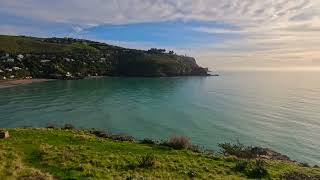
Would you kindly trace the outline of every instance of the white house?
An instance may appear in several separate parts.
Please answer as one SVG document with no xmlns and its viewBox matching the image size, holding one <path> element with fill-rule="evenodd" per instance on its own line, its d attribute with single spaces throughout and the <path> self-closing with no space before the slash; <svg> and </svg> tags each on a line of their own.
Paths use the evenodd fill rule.
<svg viewBox="0 0 320 180">
<path fill-rule="evenodd" d="M 4 80 L 6 80 L 8 78 L 4 76 L 4 77 L 1 78 Z"/>
<path fill-rule="evenodd" d="M 3 73 L 4 71 L 0 69 L 0 73 Z"/>
<path fill-rule="evenodd" d="M 16 77 L 13 75 L 10 76 L 11 80 L 12 79 Z"/>
<path fill-rule="evenodd" d="M 51 62 L 51 60 L 44 59 L 46 60 L 42 60 L 39 62 L 44 63 Z"/>
<path fill-rule="evenodd" d="M 12 58 L 10 58 L 6 60 L 8 61 L 6 62 L 12 62 L 16 61 Z"/>
<path fill-rule="evenodd" d="M 69 72 L 67 72 L 66 75 L 66 77 L 71 77 L 73 75 Z"/>
<path fill-rule="evenodd" d="M 70 62 L 72 60 L 69 58 L 65 58 L 63 59 L 67 62 Z"/>
<path fill-rule="evenodd" d="M 12 72 L 12 69 L 6 68 L 8 69 L 4 69 L 7 71 Z"/>
<path fill-rule="evenodd" d="M 16 70 L 21 70 L 23 68 L 17 67 L 13 67 L 12 69 L 18 71 Z"/>
<path fill-rule="evenodd" d="M 18 54 L 20 55 L 17 55 L 17 59 L 20 61 L 23 60 L 24 56 L 22 54 Z"/>
</svg>

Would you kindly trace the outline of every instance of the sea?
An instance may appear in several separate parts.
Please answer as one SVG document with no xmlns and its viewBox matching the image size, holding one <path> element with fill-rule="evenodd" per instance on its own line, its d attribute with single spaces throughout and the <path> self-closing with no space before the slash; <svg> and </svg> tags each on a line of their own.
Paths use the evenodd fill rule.
<svg viewBox="0 0 320 180">
<path fill-rule="evenodd" d="M 78 128 L 95 128 L 117 134 L 127 134 L 140 139 L 149 138 L 164 140 L 176 135 L 189 137 L 192 143 L 204 148 L 219 152 L 218 143 L 229 142 L 233 143 L 240 142 L 247 145 L 267 147 L 286 155 L 295 160 L 313 165 L 320 165 L 320 72 L 314 71 L 221 71 L 219 77 L 179 77 L 147 78 L 123 77 L 107 77 L 96 79 L 61 81 L 61 80 L 17 86 L 12 88 L 0 89 L 0 127 L 4 128 L 27 127 L 44 127 L 51 124 L 63 125 L 67 123 L 72 124 Z"/>
</svg>

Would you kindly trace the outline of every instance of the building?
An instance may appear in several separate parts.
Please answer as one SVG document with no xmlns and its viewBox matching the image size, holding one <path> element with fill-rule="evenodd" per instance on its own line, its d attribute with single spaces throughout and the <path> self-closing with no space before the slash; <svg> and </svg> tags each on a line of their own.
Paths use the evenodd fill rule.
<svg viewBox="0 0 320 180">
<path fill-rule="evenodd" d="M 52 61 L 50 60 L 44 59 L 46 60 L 42 60 L 39 62 L 43 63 L 47 63 Z"/>
<path fill-rule="evenodd" d="M 4 69 L 7 71 L 12 72 L 12 69 L 6 68 L 8 69 Z"/>
<path fill-rule="evenodd" d="M 23 68 L 17 67 L 13 67 L 12 69 L 18 71 L 16 70 L 21 70 Z"/>
<path fill-rule="evenodd" d="M 8 57 L 7 62 L 13 62 L 16 61 L 12 58 L 9 58 Z"/>
<path fill-rule="evenodd" d="M 4 71 L 0 69 L 0 73 L 3 73 Z"/>
<path fill-rule="evenodd" d="M 69 72 L 67 72 L 65 76 L 67 77 L 71 77 L 73 75 Z"/>
<path fill-rule="evenodd" d="M 23 61 L 24 56 L 22 54 L 18 54 L 20 55 L 17 55 L 17 60 L 21 61 L 22 59 Z"/>
</svg>

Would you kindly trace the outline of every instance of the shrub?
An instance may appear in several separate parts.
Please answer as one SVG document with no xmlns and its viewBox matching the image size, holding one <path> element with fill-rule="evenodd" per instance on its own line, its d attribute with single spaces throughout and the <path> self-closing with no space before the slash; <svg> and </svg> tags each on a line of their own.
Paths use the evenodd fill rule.
<svg viewBox="0 0 320 180">
<path fill-rule="evenodd" d="M 154 154 L 149 153 L 139 158 L 138 162 L 138 166 L 141 167 L 152 167 L 155 163 L 155 159 L 156 159 L 154 155 Z"/>
<path fill-rule="evenodd" d="M 204 149 L 197 145 L 194 145 L 190 144 L 188 148 L 190 150 L 196 153 L 203 153 L 206 151 Z"/>
<path fill-rule="evenodd" d="M 57 125 L 49 123 L 48 123 L 46 127 L 48 129 L 53 129 L 57 128 Z"/>
<path fill-rule="evenodd" d="M 63 128 L 63 129 L 67 130 L 71 130 L 76 128 L 71 124 L 65 124 Z"/>
<path fill-rule="evenodd" d="M 139 143 L 144 144 L 148 144 L 153 145 L 158 143 L 154 140 L 152 139 L 151 139 L 144 139 Z"/>
<path fill-rule="evenodd" d="M 166 145 L 175 149 L 185 149 L 189 148 L 191 144 L 190 143 L 189 138 L 188 138 L 184 136 L 172 136 L 166 144 Z"/>
<path fill-rule="evenodd" d="M 108 138 L 109 136 L 106 132 L 97 130 L 93 130 L 89 132 L 92 134 L 93 134 L 98 137 L 104 138 Z"/>
<path fill-rule="evenodd" d="M 269 174 L 265 166 L 265 162 L 261 160 L 256 160 L 255 164 L 251 167 L 247 173 L 247 176 L 250 178 L 264 178 L 269 176 Z"/>
<path fill-rule="evenodd" d="M 244 160 L 238 160 L 236 163 L 235 167 L 233 169 L 237 172 L 245 172 L 248 166 L 248 162 Z"/>
<path fill-rule="evenodd" d="M 131 142 L 135 140 L 135 138 L 131 136 L 125 135 L 111 135 L 109 138 L 113 140 L 120 141 L 127 141 Z"/>
<path fill-rule="evenodd" d="M 252 149 L 252 147 L 243 145 L 239 142 L 236 143 L 238 144 L 225 143 L 219 144 L 219 146 L 221 149 L 222 154 L 226 156 L 232 155 L 241 158 L 248 158 L 248 159 L 252 158 L 256 158 L 257 155 L 251 151 Z"/>
<path fill-rule="evenodd" d="M 191 178 L 197 177 L 195 176 L 197 175 L 195 171 L 191 170 L 190 169 L 187 173 L 187 175 Z"/>
</svg>

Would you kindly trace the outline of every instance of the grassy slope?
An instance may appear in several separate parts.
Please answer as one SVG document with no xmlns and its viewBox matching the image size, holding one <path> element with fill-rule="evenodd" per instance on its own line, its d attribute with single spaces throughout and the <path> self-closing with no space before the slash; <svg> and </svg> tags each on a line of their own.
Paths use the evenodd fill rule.
<svg viewBox="0 0 320 180">
<path fill-rule="evenodd" d="M 82 131 L 71 131 L 40 129 L 9 129 L 11 138 L 4 140 L 0 140 L 0 178 L 9 179 L 15 179 L 20 176 L 39 176 L 48 178 L 55 177 L 62 179 L 67 179 L 71 178 L 80 179 L 123 179 L 127 177 L 140 177 L 162 179 L 189 179 L 188 175 L 191 172 L 195 173 L 197 179 L 245 179 L 246 176 L 233 170 L 236 160 L 233 158 L 228 158 L 209 155 L 199 154 L 184 150 L 172 150 L 165 147 L 138 144 L 133 142 L 116 142 L 111 140 L 98 138 L 92 135 Z M 267 167 L 269 172 L 274 179 L 278 178 L 280 174 L 290 171 L 297 171 L 312 173 L 320 173 L 320 169 L 305 168 L 289 163 L 277 161 L 267 161 Z M 153 153 L 156 157 L 156 163 L 154 167 L 148 168 L 142 168 L 137 166 L 139 158 L 147 153 Z"/>
<path fill-rule="evenodd" d="M 63 44 L 44 42 L 40 40 L 35 38 L 16 36 L 12 36 L 0 35 L 0 50 L 7 52 L 14 53 L 65 53 L 69 53 L 73 51 L 78 49 L 96 53 L 99 51 L 93 47 L 86 45 L 78 43 L 68 44 Z"/>
</svg>

